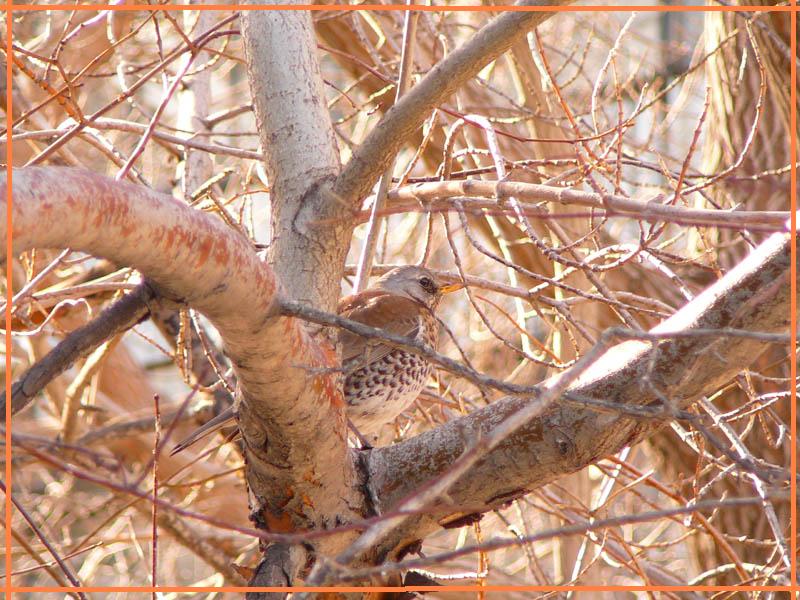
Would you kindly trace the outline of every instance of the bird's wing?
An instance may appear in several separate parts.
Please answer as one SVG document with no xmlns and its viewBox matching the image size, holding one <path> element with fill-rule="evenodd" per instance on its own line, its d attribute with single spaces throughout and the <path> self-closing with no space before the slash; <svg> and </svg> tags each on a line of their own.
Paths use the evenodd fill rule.
<svg viewBox="0 0 800 600">
<path fill-rule="evenodd" d="M 188 436 L 176 444 L 169 455 L 175 455 L 205 437 L 234 421 L 235 416 L 233 407 L 229 407 L 194 431 Z"/>
<path fill-rule="evenodd" d="M 426 310 L 411 300 L 377 290 L 369 290 L 359 295 L 343 298 L 339 305 L 339 314 L 344 317 L 393 334 L 412 338 L 416 337 L 419 330 L 419 322 L 420 310 Z M 361 368 L 386 356 L 394 347 L 374 338 L 363 337 L 344 329 L 340 329 L 339 338 L 342 349 L 342 364 L 347 371 Z"/>
</svg>

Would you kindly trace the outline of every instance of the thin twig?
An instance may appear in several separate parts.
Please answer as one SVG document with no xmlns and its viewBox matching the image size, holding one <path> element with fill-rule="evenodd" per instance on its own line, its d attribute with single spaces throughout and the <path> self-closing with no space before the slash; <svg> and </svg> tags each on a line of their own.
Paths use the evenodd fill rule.
<svg viewBox="0 0 800 600">
<path fill-rule="evenodd" d="M 382 221 L 381 216 L 389 185 L 391 183 L 397 157 L 393 157 L 379 181 L 378 190 L 373 201 L 367 234 L 361 254 L 354 284 L 354 293 L 362 291 L 365 287 L 370 277 L 371 267 L 374 260 L 380 226 Z M 396 86 L 395 104 L 397 103 L 409 87 L 414 54 L 416 30 L 419 13 L 415 11 L 406 11 L 403 32 L 403 40 L 400 69 Z M 414 0 L 407 0 L 407 4 L 412 4 Z"/>
<path fill-rule="evenodd" d="M 50 542 L 25 508 L 18 501 L 16 497 L 8 492 L 4 481 L 0 480 L 0 490 L 9 497 L 11 502 L 23 517 L 35 534 L 58 564 L 62 571 L 74 587 L 79 588 L 83 586 L 64 561 L 55 547 Z M 88 600 L 81 590 L 77 590 L 74 594 L 82 600 Z M 11 524 L 7 523 L 7 526 Z"/>
</svg>

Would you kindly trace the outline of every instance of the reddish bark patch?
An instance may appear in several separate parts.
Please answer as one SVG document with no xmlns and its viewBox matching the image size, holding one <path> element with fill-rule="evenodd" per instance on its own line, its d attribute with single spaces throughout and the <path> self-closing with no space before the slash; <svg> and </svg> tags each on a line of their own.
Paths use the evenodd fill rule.
<svg viewBox="0 0 800 600">
<path fill-rule="evenodd" d="M 345 405 L 343 396 L 335 382 L 335 377 L 329 374 L 323 374 L 314 378 L 312 386 L 315 396 L 327 399 L 331 407 L 339 409 L 343 409 Z"/>
<path fill-rule="evenodd" d="M 218 266 L 226 266 L 230 265 L 230 254 L 227 249 L 226 244 L 220 243 L 215 245 L 214 260 Z M 238 267 L 240 265 L 235 265 Z"/>
<path fill-rule="evenodd" d="M 209 239 L 205 239 L 200 243 L 199 247 L 195 253 L 196 262 L 195 267 L 199 268 L 200 267 L 207 262 L 213 246 L 213 242 Z"/>
<path fill-rule="evenodd" d="M 273 513 L 268 510 L 264 510 L 264 515 L 267 531 L 275 533 L 289 533 L 294 531 L 292 520 L 287 512 Z"/>
</svg>

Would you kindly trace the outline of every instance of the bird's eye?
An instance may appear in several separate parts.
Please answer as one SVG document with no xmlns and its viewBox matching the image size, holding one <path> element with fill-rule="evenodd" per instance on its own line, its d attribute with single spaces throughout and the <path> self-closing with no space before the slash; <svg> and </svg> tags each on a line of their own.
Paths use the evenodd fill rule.
<svg viewBox="0 0 800 600">
<path fill-rule="evenodd" d="M 432 279 L 428 277 L 422 277 L 419 281 L 420 284 L 425 291 L 431 294 L 435 294 L 437 290 L 436 286 Z"/>
</svg>

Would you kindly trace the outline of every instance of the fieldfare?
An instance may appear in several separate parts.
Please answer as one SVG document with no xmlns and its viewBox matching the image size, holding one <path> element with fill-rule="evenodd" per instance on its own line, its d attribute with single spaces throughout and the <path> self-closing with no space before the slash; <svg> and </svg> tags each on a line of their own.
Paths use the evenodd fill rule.
<svg viewBox="0 0 800 600">
<path fill-rule="evenodd" d="M 373 435 L 384 425 L 390 422 L 413 403 L 423 389 L 433 370 L 432 365 L 421 356 L 392 346 L 375 339 L 363 337 L 341 328 L 338 338 L 342 351 L 342 365 L 345 376 L 344 391 L 348 418 L 352 426 L 362 435 Z M 422 342 L 435 349 L 438 335 L 438 321 L 434 314 L 443 295 L 462 288 L 462 284 L 445 284 L 428 269 L 418 266 L 403 266 L 391 270 L 376 281 L 374 285 L 359 293 L 341 298 L 337 312 L 345 318 Z M 233 408 L 228 408 L 175 446 L 171 454 L 177 453 L 210 433 L 219 429 L 235 418 Z"/>
</svg>

